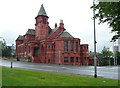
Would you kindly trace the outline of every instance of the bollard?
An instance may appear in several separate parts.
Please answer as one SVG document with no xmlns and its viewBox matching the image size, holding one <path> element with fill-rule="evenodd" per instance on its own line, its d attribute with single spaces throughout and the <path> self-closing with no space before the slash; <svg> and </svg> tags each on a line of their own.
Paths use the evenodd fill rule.
<svg viewBox="0 0 120 88">
<path fill-rule="evenodd" d="M 11 69 L 12 67 L 12 60 L 11 62 Z"/>
</svg>

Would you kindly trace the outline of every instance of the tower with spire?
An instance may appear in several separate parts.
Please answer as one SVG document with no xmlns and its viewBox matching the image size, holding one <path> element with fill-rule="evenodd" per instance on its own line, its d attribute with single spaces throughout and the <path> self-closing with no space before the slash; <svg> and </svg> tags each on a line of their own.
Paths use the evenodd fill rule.
<svg viewBox="0 0 120 88">
<path fill-rule="evenodd" d="M 48 34 L 50 30 L 48 19 L 50 17 L 48 17 L 44 8 L 43 4 L 42 4 L 37 16 L 36 16 L 35 20 L 36 18 L 35 30 L 35 34 L 36 32 L 35 37 L 35 38 L 39 40 L 44 39 L 45 39 Z"/>
</svg>

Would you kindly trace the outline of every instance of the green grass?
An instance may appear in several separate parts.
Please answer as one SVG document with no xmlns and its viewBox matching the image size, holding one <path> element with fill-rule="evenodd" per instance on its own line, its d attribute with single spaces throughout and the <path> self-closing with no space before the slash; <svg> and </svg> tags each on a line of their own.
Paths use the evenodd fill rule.
<svg viewBox="0 0 120 88">
<path fill-rule="evenodd" d="M 2 69 L 2 86 L 118 86 L 118 82 L 117 80 L 113 80 L 98 78 L 83 77 L 79 76 L 65 75 L 59 74 L 47 73 L 43 72 L 29 71 L 17 69 L 12 68 L 14 69 L 6 68 L 4 66 L 4 68 L 0 68 L 0 70 Z"/>
</svg>

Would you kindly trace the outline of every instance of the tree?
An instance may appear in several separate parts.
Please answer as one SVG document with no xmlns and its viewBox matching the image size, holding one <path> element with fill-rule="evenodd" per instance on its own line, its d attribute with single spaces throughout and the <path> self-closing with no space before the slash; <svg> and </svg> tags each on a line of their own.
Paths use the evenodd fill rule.
<svg viewBox="0 0 120 88">
<path fill-rule="evenodd" d="M 103 66 L 104 64 L 103 58 L 103 54 L 101 53 L 99 53 L 98 56 L 99 62 L 99 66 Z"/>
<path fill-rule="evenodd" d="M 120 52 L 116 51 L 118 52 L 115 52 L 115 56 L 117 60 L 117 64 L 120 65 Z"/>
<path fill-rule="evenodd" d="M 4 39 L 1 43 L 2 51 L 2 57 L 11 57 L 11 51 L 12 53 L 11 47 L 6 45 L 6 41 Z"/>
<path fill-rule="evenodd" d="M 114 41 L 116 41 L 116 38 L 117 40 L 119 36 L 120 38 L 120 13 L 119 15 L 120 7 L 120 2 L 99 2 L 99 3 L 92 6 L 91 8 L 92 8 L 97 12 L 94 17 L 94 18 L 98 19 L 97 18 L 99 19 L 99 24 L 102 23 L 103 23 L 107 22 L 110 28 L 111 27 L 113 29 L 110 31 L 115 32 L 116 32 L 116 36 L 115 34 L 112 39 Z"/>
<path fill-rule="evenodd" d="M 102 51 L 98 56 L 98 57 L 101 62 L 101 59 L 104 63 L 104 65 L 107 65 L 107 60 L 108 62 L 108 64 L 111 65 L 111 59 L 113 55 L 113 54 L 110 50 L 109 52 L 109 48 L 107 48 L 104 46 Z"/>
</svg>

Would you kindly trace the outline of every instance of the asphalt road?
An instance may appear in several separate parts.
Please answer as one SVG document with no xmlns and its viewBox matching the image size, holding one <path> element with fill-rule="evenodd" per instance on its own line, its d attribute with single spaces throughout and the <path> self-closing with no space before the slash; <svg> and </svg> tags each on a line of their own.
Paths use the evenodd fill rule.
<svg viewBox="0 0 120 88">
<path fill-rule="evenodd" d="M 13 61 L 13 68 L 16 68 L 30 70 L 44 72 L 54 73 L 61 74 L 74 75 L 83 76 L 87 76 L 94 77 L 94 66 L 81 66 L 65 65 L 61 65 L 51 64 L 37 63 L 25 62 L 21 62 Z M 97 66 L 97 75 L 99 78 L 103 78 L 110 79 L 118 80 L 118 66 L 101 66 L 103 67 Z M 0 66 L 12 67 L 11 66 L 11 61 L 5 60 L 0 60 Z"/>
</svg>

